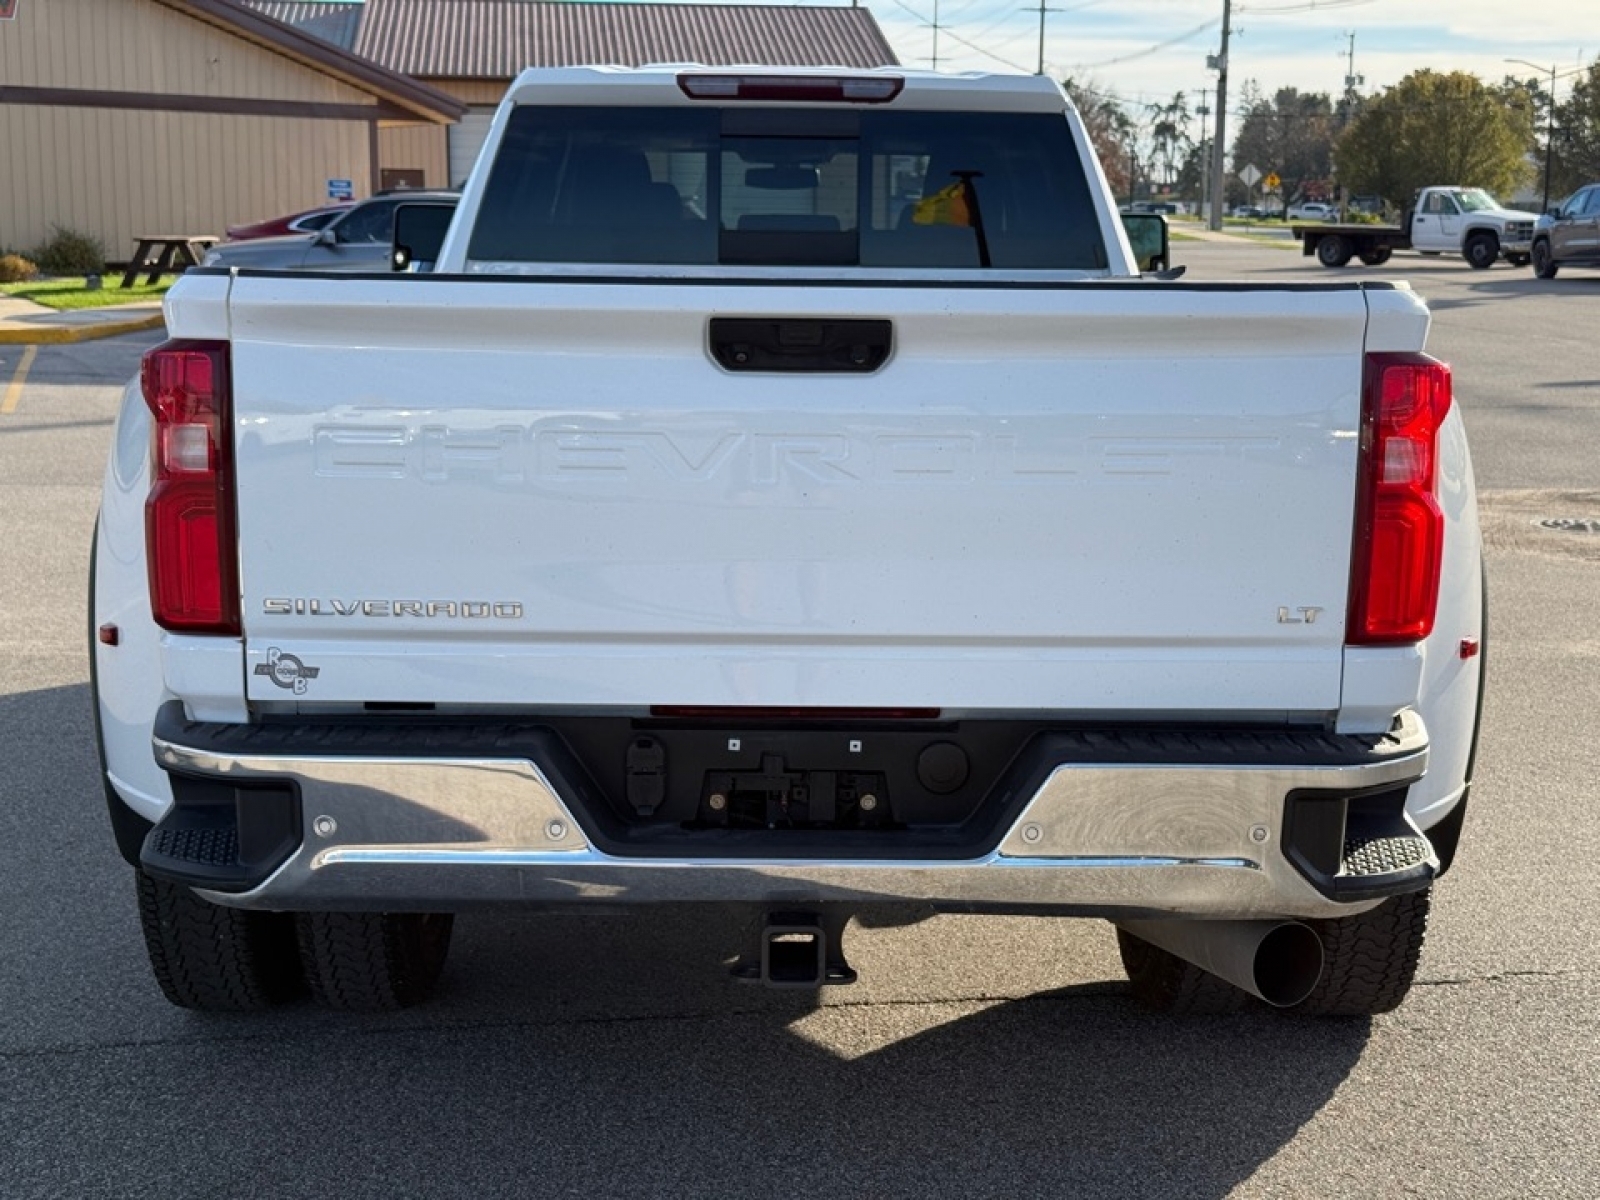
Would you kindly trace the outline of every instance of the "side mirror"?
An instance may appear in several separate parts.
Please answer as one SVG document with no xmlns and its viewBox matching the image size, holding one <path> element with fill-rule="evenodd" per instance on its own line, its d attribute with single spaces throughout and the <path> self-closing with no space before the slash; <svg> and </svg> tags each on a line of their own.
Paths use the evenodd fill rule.
<svg viewBox="0 0 1600 1200">
<path fill-rule="evenodd" d="M 390 262 L 391 270 L 397 272 L 411 272 L 430 271 L 437 260 L 444 240 L 456 210 L 456 204 L 418 202 L 401 204 L 395 210 Z"/>
<path fill-rule="evenodd" d="M 324 246 L 331 246 L 336 244 L 337 240 L 334 229 L 325 227 L 317 232 L 313 240 L 315 245 Z"/>
<path fill-rule="evenodd" d="M 1165 271 L 1170 265 L 1170 246 L 1168 225 L 1164 215 L 1151 213 L 1128 213 L 1120 216 L 1132 249 L 1136 265 L 1141 272 Z"/>
<path fill-rule="evenodd" d="M 1560 206 L 1551 206 L 1545 210 L 1545 215 L 1554 218 L 1559 218 L 1561 215 L 1561 210 Z"/>
</svg>

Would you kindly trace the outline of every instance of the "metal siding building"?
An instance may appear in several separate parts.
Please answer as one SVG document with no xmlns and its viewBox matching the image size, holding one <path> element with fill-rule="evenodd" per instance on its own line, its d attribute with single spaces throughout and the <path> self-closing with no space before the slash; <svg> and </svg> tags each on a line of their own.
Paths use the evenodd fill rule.
<svg viewBox="0 0 1600 1200">
<path fill-rule="evenodd" d="M 458 118 L 464 106 L 409 78 L 394 74 L 228 0 L 18 0 L 12 20 L 0 21 L 0 139 L 6 168 L 0 174 L 0 247 L 25 251 L 44 241 L 56 225 L 100 237 L 111 260 L 126 259 L 141 233 L 216 234 L 232 222 L 276 215 L 323 200 L 330 179 L 351 179 L 359 196 L 371 190 L 377 179 L 379 130 L 386 125 L 436 125 Z"/>
<path fill-rule="evenodd" d="M 479 150 L 495 105 L 523 67 L 691 61 L 712 65 L 811 64 L 861 68 L 898 62 L 868 10 L 844 7 L 697 4 L 577 3 L 531 0 L 16 0 L 12 19 L 0 20 L 0 249 L 30 250 L 59 226 L 98 236 L 112 261 L 127 258 L 138 234 L 220 234 L 227 225 L 271 217 L 324 202 L 330 179 L 349 179 L 357 196 L 402 181 L 435 186 L 460 183 Z"/>
<path fill-rule="evenodd" d="M 383 131 L 379 151 L 384 169 L 433 186 L 460 185 L 477 156 L 495 108 L 511 81 L 525 67 L 693 62 L 709 65 L 809 65 L 860 68 L 898 65 L 898 59 L 868 10 L 856 7 L 657 3 L 578 2 L 567 0 L 375 0 L 343 5 L 324 0 L 247 0 L 261 10 L 310 31 L 333 28 L 331 9 L 360 10 L 353 34 L 345 24 L 336 29 L 354 51 L 389 70 L 422 80 L 469 106 L 465 115 L 449 129 L 416 127 Z"/>
</svg>

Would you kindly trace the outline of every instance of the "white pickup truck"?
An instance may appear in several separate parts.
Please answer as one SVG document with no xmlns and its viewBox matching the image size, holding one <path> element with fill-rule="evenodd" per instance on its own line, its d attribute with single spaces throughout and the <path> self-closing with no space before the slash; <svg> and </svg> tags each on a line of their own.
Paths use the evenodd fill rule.
<svg viewBox="0 0 1600 1200">
<path fill-rule="evenodd" d="M 577 68 L 525 73 L 508 92 L 430 272 L 341 277 L 236 269 L 191 270 L 166 298 L 170 340 L 150 351 L 120 410 L 95 542 L 91 622 L 96 713 L 112 826 L 133 871 L 153 973 L 173 1003 L 201 1009 L 255 1009 L 302 993 L 341 1009 L 382 1009 L 421 1001 L 442 971 L 455 912 L 732 902 L 752 914 L 737 977 L 806 988 L 853 979 L 841 939 L 851 916 L 1017 913 L 1114 921 L 1135 997 L 1167 1011 L 1263 1001 L 1307 1014 L 1377 1013 L 1401 1002 L 1416 972 L 1434 879 L 1449 866 L 1461 831 L 1476 735 L 1485 608 L 1473 476 L 1449 369 L 1423 353 L 1429 315 L 1416 294 L 1392 283 L 1197 284 L 1140 273 L 1076 111 L 1048 80 L 875 71 Z"/>
<path fill-rule="evenodd" d="M 1368 267 L 1387 263 L 1394 250 L 1415 250 L 1425 255 L 1458 254 L 1474 269 L 1488 269 L 1501 259 L 1518 268 L 1529 264 L 1536 217 L 1531 213 L 1504 208 L 1483 189 L 1454 186 L 1432 186 L 1419 189 L 1400 226 L 1351 223 L 1325 223 L 1321 216 L 1315 224 L 1291 226 L 1294 237 L 1301 242 L 1303 255 L 1316 257 L 1325 267 L 1340 268 L 1356 258 Z"/>
</svg>

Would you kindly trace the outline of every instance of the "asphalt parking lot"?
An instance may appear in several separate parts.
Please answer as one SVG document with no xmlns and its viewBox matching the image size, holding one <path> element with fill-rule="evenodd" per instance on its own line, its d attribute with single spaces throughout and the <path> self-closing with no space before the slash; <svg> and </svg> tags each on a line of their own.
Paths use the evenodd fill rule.
<svg viewBox="0 0 1600 1200">
<path fill-rule="evenodd" d="M 900 1197 L 1574 1197 L 1600 1193 L 1600 875 L 1600 534 L 1541 527 L 1540 519 L 1600 520 L 1599 270 L 1536 281 L 1530 271 L 1403 255 L 1384 267 L 1328 272 L 1288 250 L 1247 243 L 1178 242 L 1174 255 L 1197 279 L 1409 278 L 1437 314 L 1430 349 L 1454 365 L 1482 495 L 1491 579 L 1490 686 L 1471 814 L 1457 867 L 1441 885 L 1419 985 L 1398 1013 L 1370 1020 L 1301 1023 L 1268 1012 L 1200 1020 L 1157 1019 L 1129 1007 L 1110 929 L 1101 923 L 962 917 L 850 933 L 860 984 L 812 997 L 735 986 L 724 975 L 734 920 L 714 910 L 634 918 L 465 916 L 437 1002 L 390 1018 L 347 1018 L 302 1006 L 255 1018 L 196 1016 L 166 1006 L 144 964 L 128 871 L 112 849 L 91 746 L 83 600 L 89 533 L 119 388 L 154 334 L 41 349 L 0 425 L 0 915 L 0 1197 L 787 1196 Z M 15 373 L 22 347 L 0 346 L 0 396 Z"/>
</svg>

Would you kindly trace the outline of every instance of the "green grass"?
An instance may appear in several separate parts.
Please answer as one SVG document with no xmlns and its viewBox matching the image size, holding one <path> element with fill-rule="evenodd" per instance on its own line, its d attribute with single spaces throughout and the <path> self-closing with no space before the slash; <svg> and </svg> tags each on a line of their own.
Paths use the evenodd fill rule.
<svg viewBox="0 0 1600 1200">
<path fill-rule="evenodd" d="M 121 273 L 109 272 L 102 277 L 103 283 L 99 290 L 87 290 L 84 277 L 65 277 L 26 283 L 0 284 L 1 293 L 57 310 L 70 310 L 118 305 L 159 300 L 176 280 L 177 276 L 164 276 L 155 286 L 143 283 L 143 277 L 132 287 L 125 289 L 118 287 Z"/>
<path fill-rule="evenodd" d="M 1301 243 L 1296 239 L 1264 234 L 1258 234 L 1235 231 L 1228 231 L 1239 240 L 1286 250 L 1292 250 L 1298 253 L 1301 249 Z"/>
</svg>

